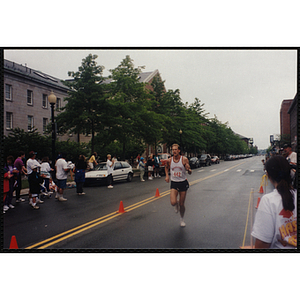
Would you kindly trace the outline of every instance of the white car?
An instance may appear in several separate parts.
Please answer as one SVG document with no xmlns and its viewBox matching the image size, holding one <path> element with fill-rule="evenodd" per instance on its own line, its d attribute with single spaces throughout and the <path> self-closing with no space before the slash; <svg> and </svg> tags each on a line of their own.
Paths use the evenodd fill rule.
<svg viewBox="0 0 300 300">
<path fill-rule="evenodd" d="M 106 162 L 102 162 L 104 163 L 99 163 L 94 169 L 85 173 L 85 186 L 96 185 L 107 185 L 107 176 L 108 178 Z M 118 161 L 114 163 L 114 168 L 112 176 L 114 181 L 122 180 L 126 180 L 131 183 L 133 176 L 133 172 L 132 167 L 126 162 L 122 161 Z"/>
</svg>

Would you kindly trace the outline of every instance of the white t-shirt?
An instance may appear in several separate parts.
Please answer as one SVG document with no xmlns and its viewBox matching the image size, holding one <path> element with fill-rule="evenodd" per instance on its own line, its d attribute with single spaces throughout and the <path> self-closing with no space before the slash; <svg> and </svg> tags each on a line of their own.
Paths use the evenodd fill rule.
<svg viewBox="0 0 300 300">
<path fill-rule="evenodd" d="M 294 197 L 295 208 L 293 212 L 283 210 L 282 200 L 281 196 L 275 188 L 271 193 L 264 195 L 261 200 L 255 217 L 255 221 L 253 227 L 251 235 L 255 238 L 267 243 L 271 243 L 270 248 L 289 249 L 295 249 L 297 246 L 297 191 L 295 190 L 293 191 Z"/>
<path fill-rule="evenodd" d="M 37 165 L 40 169 L 41 165 L 36 159 L 33 159 L 29 158 L 26 163 L 27 173 L 28 175 L 32 173 L 32 167 L 35 165 Z"/>
<path fill-rule="evenodd" d="M 68 165 L 65 159 L 61 158 L 59 158 L 56 162 L 55 167 L 56 165 L 56 178 L 60 180 L 67 179 L 68 172 L 67 172 L 63 170 L 68 168 Z"/>
<path fill-rule="evenodd" d="M 109 175 L 113 173 L 113 166 L 112 168 L 113 163 L 109 160 L 107 160 L 107 164 L 106 162 L 107 166 L 108 175 Z"/>
<path fill-rule="evenodd" d="M 41 164 L 41 168 L 40 170 L 41 174 L 47 175 L 46 176 L 46 178 L 50 178 L 50 174 L 51 168 L 48 162 L 44 162 Z"/>
<path fill-rule="evenodd" d="M 297 164 L 297 153 L 295 152 L 291 152 L 291 153 L 287 158 L 287 159 L 289 162 Z"/>
</svg>

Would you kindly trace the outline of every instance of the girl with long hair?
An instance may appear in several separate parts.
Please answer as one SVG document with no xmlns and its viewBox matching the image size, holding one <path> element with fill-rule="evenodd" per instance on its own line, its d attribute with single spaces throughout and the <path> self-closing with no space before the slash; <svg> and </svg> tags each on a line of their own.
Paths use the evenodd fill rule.
<svg viewBox="0 0 300 300">
<path fill-rule="evenodd" d="M 297 191 L 293 188 L 290 173 L 290 167 L 288 161 L 282 156 L 274 156 L 266 162 L 265 167 L 270 182 L 274 185 L 275 189 L 270 193 L 263 196 L 260 202 L 256 215 L 252 233 L 252 236 L 256 238 L 255 245 L 255 249 L 264 248 L 295 249 L 297 245 Z"/>
</svg>

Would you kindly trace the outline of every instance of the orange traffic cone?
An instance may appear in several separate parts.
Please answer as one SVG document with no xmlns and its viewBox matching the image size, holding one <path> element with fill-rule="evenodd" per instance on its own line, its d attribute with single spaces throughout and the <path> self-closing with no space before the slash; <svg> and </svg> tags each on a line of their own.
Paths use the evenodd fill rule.
<svg viewBox="0 0 300 300">
<path fill-rule="evenodd" d="M 259 193 L 263 194 L 264 193 L 263 188 L 261 185 L 260 188 Z"/>
<path fill-rule="evenodd" d="M 18 249 L 18 247 L 15 235 L 13 235 L 11 239 L 10 245 L 9 249 Z"/>
<path fill-rule="evenodd" d="M 124 213 L 127 211 L 124 210 L 123 203 L 124 202 L 120 201 L 119 209 L 118 213 Z"/>
<path fill-rule="evenodd" d="M 258 196 L 257 204 L 255 208 L 257 209 L 259 205 L 260 201 L 260 198 Z"/>
<path fill-rule="evenodd" d="M 160 197 L 159 189 L 157 187 L 155 197 Z"/>
</svg>

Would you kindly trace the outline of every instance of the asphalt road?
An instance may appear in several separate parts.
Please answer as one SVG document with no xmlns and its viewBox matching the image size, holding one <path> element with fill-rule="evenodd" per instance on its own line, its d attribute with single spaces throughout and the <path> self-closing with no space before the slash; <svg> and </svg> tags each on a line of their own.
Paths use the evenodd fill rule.
<svg viewBox="0 0 300 300">
<path fill-rule="evenodd" d="M 105 187 L 84 187 L 86 195 L 78 196 L 74 188 L 66 190 L 65 195 L 68 201 L 60 202 L 52 198 L 48 199 L 41 205 L 39 210 L 34 210 L 28 205 L 28 201 L 16 205 L 15 209 L 11 209 L 3 216 L 4 232 L 4 248 L 9 248 L 11 237 L 15 234 L 19 249 L 56 249 L 116 251 L 152 251 L 166 251 L 173 250 L 178 251 L 190 249 L 200 250 L 217 249 L 239 249 L 242 244 L 249 245 L 251 225 L 250 220 L 251 214 L 248 214 L 250 192 L 254 189 L 253 197 L 255 206 L 260 195 L 259 190 L 262 177 L 264 174 L 260 156 L 242 160 L 221 162 L 220 164 L 193 170 L 193 174 L 187 177 L 190 183 L 186 201 L 185 228 L 181 228 L 179 224 L 179 216 L 170 205 L 169 186 L 165 181 L 165 177 L 157 178 L 151 181 L 140 182 L 136 176 L 131 183 L 125 182 L 115 183 L 113 190 Z M 121 200 L 126 213 L 119 213 Z M 272 189 L 269 182 L 266 193 Z M 157 188 L 160 196 L 155 198 Z M 255 213 L 253 208 L 253 219 Z"/>
</svg>

